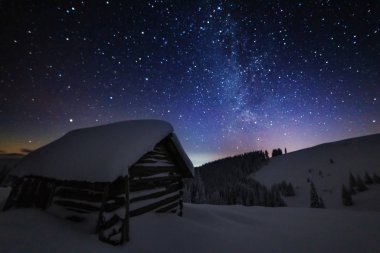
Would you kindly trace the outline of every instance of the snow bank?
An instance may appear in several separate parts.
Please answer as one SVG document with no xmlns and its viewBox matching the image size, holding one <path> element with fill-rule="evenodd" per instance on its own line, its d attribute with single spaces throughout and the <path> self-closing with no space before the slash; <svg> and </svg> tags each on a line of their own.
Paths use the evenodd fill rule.
<svg viewBox="0 0 380 253">
<path fill-rule="evenodd" d="M 4 232 L 0 234 L 0 252 L 5 253 L 23 252 L 34 253 L 53 252 L 57 253 L 78 252 L 132 252 L 147 253 L 196 252 L 200 253 L 207 252 L 229 253 L 234 252 L 244 253 L 279 252 L 306 252 L 310 253 L 319 252 L 324 253 L 329 252 L 360 253 L 380 252 L 380 227 L 378 222 L 380 218 L 380 213 L 312 209 L 300 208 L 275 208 L 232 206 L 218 206 L 185 204 L 183 217 L 179 217 L 172 214 L 159 214 L 153 213 L 131 218 L 131 241 L 120 247 L 111 246 L 98 241 L 96 235 L 82 229 L 80 224 L 72 223 L 58 218 L 38 210 L 28 209 L 11 210 L 0 214 L 0 226 Z"/>
<path fill-rule="evenodd" d="M 147 152 L 152 150 L 157 143 L 173 132 L 172 126 L 167 122 L 159 120 L 135 120 L 94 127 L 75 130 L 68 133 L 59 139 L 31 153 L 21 160 L 17 168 L 11 172 L 14 175 L 27 175 L 31 174 L 62 179 L 97 181 L 113 181 L 117 176 L 128 174 L 128 168 L 132 165 Z"/>
</svg>

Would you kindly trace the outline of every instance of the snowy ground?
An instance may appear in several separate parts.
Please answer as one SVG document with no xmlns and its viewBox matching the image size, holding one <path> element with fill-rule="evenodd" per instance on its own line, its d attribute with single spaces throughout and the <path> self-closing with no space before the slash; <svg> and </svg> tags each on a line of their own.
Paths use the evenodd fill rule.
<svg viewBox="0 0 380 253">
<path fill-rule="evenodd" d="M 380 134 L 325 144 L 276 157 L 270 160 L 269 164 L 253 175 L 256 180 L 268 186 L 280 182 L 284 180 L 293 184 L 297 196 L 286 199 L 288 206 L 301 207 L 308 207 L 310 203 L 310 186 L 306 179 L 309 178 L 314 182 L 318 193 L 323 199 L 327 208 L 338 209 L 351 209 L 380 211 L 380 185 L 374 186 L 370 186 L 370 191 L 355 195 L 353 199 L 356 204 L 351 207 L 343 207 L 341 199 L 341 194 L 342 184 L 348 186 L 349 178 L 349 173 L 358 174 L 363 178 L 366 171 L 371 175 L 375 172 L 380 176 Z M 329 163 L 331 158 L 334 163 Z"/>
<path fill-rule="evenodd" d="M 0 226 L 3 230 L 0 234 L 0 252 L 4 253 L 13 252 L 36 252 L 40 253 L 61 252 L 135 252 L 144 253 L 153 252 L 157 253 L 184 252 L 241 252 L 254 253 L 265 252 L 347 252 L 380 252 L 380 213 L 296 208 L 277 208 L 203 205 L 185 204 L 185 216 L 179 217 L 169 214 L 158 214 L 152 213 L 131 219 L 131 242 L 120 247 L 115 247 L 99 242 L 95 234 L 90 234 L 80 229 L 80 225 L 60 219 L 39 210 L 27 209 L 12 210 L 0 214 Z"/>
<path fill-rule="evenodd" d="M 294 184 L 297 196 L 286 199 L 290 207 L 281 208 L 203 205 L 185 204 L 183 217 L 178 217 L 171 214 L 158 214 L 152 213 L 132 218 L 130 224 L 131 242 L 119 247 L 111 246 L 98 241 L 89 224 L 80 224 L 71 222 L 42 211 L 33 209 L 15 209 L 0 213 L 0 253 L 11 253 L 89 252 L 96 253 L 100 252 L 169 253 L 205 252 L 212 253 L 292 252 L 355 253 L 373 253 L 380 252 L 380 185 L 370 186 L 370 190 L 354 196 L 355 207 L 344 208 L 341 204 L 340 193 L 342 184 L 348 184 L 348 172 L 359 173 L 362 177 L 365 171 L 380 173 L 380 135 L 367 137 L 324 145 L 274 158 L 254 176 L 260 181 L 268 185 L 285 180 Z M 305 181 L 308 177 L 314 181 L 318 191 L 329 209 L 317 209 L 305 208 L 309 203 L 309 184 Z M 10 189 L 0 188 L 0 208 Z M 330 157 L 335 161 L 332 165 L 329 161 Z"/>
</svg>

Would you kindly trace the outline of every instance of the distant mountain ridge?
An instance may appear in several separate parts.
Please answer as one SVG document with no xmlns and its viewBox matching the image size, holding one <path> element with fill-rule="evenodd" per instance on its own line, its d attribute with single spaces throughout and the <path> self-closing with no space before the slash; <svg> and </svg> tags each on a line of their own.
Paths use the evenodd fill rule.
<svg viewBox="0 0 380 253">
<path fill-rule="evenodd" d="M 373 134 L 369 135 L 361 136 L 345 139 L 320 144 L 310 147 L 299 150 L 292 152 L 288 152 L 291 153 L 295 153 L 308 150 L 313 150 L 317 148 L 323 148 L 331 146 L 336 146 L 357 145 L 362 145 L 371 144 L 369 143 L 375 144 L 375 145 L 380 143 L 380 133 L 378 134 Z"/>
</svg>

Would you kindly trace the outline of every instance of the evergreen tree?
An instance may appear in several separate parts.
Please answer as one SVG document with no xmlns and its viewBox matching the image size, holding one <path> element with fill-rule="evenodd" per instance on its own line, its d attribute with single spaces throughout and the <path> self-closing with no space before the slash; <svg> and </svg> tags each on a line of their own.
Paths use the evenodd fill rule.
<svg viewBox="0 0 380 253">
<path fill-rule="evenodd" d="M 289 183 L 287 189 L 288 187 L 288 192 L 287 190 L 288 196 L 295 196 L 295 192 L 293 187 L 291 183 Z"/>
<path fill-rule="evenodd" d="M 353 203 L 350 192 L 346 189 L 345 185 L 343 185 L 342 188 L 342 201 L 345 206 L 352 206 L 353 204 Z"/>
<path fill-rule="evenodd" d="M 265 153 L 262 151 L 259 152 L 261 159 L 262 162 L 268 161 L 267 160 Z"/>
<path fill-rule="evenodd" d="M 380 184 L 380 178 L 375 172 L 373 175 L 373 180 L 374 184 Z"/>
<path fill-rule="evenodd" d="M 356 180 L 357 191 L 360 192 L 362 192 L 368 190 L 368 189 L 363 181 L 359 175 L 357 175 Z"/>
<path fill-rule="evenodd" d="M 287 149 L 285 147 L 285 154 L 287 154 Z"/>
<path fill-rule="evenodd" d="M 272 152 L 272 157 L 278 156 L 283 154 L 282 150 L 279 148 L 275 149 L 273 149 Z"/>
<path fill-rule="evenodd" d="M 320 196 L 319 199 L 319 207 L 317 208 L 325 208 L 325 205 L 323 200 Z"/>
<path fill-rule="evenodd" d="M 318 195 L 315 187 L 313 182 L 311 182 L 310 195 L 310 207 L 313 208 L 324 208 L 325 206 L 323 200 Z"/>
<path fill-rule="evenodd" d="M 278 190 L 274 191 L 272 191 L 274 198 L 274 206 L 277 207 L 282 207 L 286 206 L 286 204 L 282 198 L 281 197 L 280 191 Z"/>
<path fill-rule="evenodd" d="M 267 150 L 265 150 L 265 156 L 266 160 L 269 160 L 269 154 Z"/>
<path fill-rule="evenodd" d="M 350 173 L 349 178 L 349 190 L 351 195 L 355 194 L 356 193 L 355 189 L 356 185 L 356 180 L 352 173 Z"/>
<path fill-rule="evenodd" d="M 350 173 L 349 178 L 349 180 L 350 186 L 355 187 L 356 185 L 356 180 L 352 173 Z"/>
<path fill-rule="evenodd" d="M 368 184 L 373 184 L 373 180 L 367 172 L 365 174 L 365 182 L 368 186 Z"/>
<path fill-rule="evenodd" d="M 249 191 L 247 199 L 247 206 L 253 206 L 255 204 L 255 200 L 253 191 Z"/>
</svg>

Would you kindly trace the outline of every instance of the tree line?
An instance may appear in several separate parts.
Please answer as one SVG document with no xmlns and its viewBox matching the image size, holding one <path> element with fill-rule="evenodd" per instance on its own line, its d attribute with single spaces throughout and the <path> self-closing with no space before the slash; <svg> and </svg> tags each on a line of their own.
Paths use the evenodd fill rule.
<svg viewBox="0 0 380 253">
<path fill-rule="evenodd" d="M 369 190 L 368 189 L 367 185 L 378 184 L 380 184 L 380 176 L 379 176 L 375 173 L 371 176 L 366 172 L 365 171 L 364 180 L 358 174 L 355 176 L 351 173 L 350 172 L 349 178 L 348 189 L 344 184 L 342 187 L 342 194 L 341 192 L 342 201 L 343 205 L 347 206 L 351 206 L 355 204 L 354 203 L 352 199 L 352 196 L 359 192 L 363 192 L 367 190 Z"/>
<path fill-rule="evenodd" d="M 284 183 L 274 186 L 269 189 L 252 178 L 248 176 L 257 171 L 269 161 L 268 152 L 256 151 L 231 157 L 229 157 L 205 164 L 199 167 L 195 168 L 195 175 L 194 179 L 190 179 L 185 182 L 184 200 L 191 203 L 196 203 L 219 204 L 230 205 L 239 204 L 249 206 L 257 205 L 262 206 L 287 206 L 281 196 L 288 196 L 285 194 L 294 194 L 294 189 L 289 190 L 289 184 Z M 293 193 L 288 193 L 288 191 L 293 191 Z"/>
</svg>

